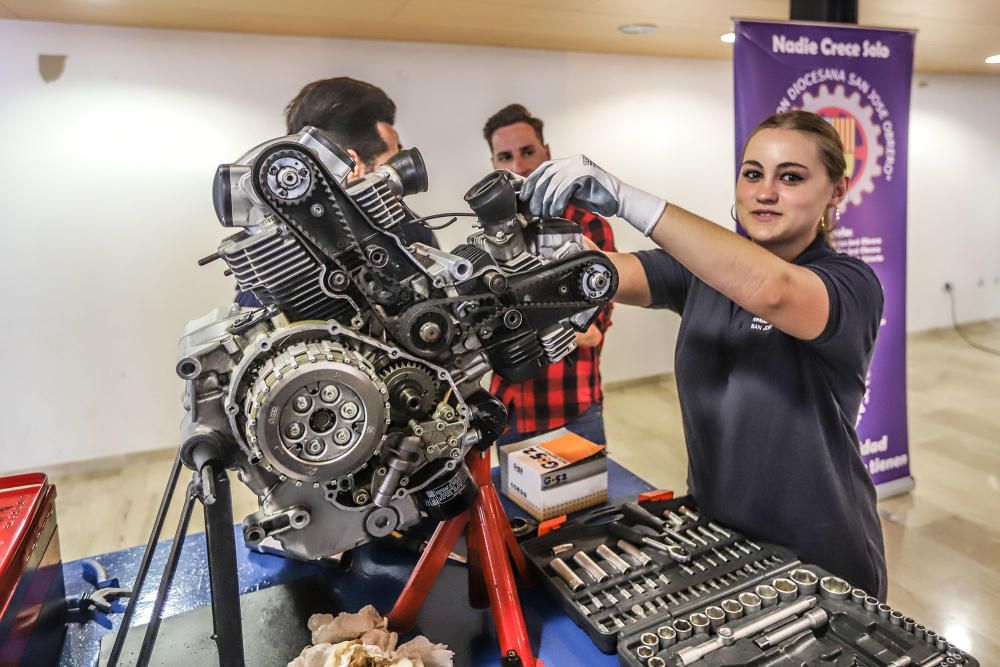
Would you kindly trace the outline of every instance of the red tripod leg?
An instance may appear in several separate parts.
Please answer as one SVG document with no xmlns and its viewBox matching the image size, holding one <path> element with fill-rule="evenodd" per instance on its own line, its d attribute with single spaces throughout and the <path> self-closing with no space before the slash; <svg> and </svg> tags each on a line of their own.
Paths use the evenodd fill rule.
<svg viewBox="0 0 1000 667">
<path fill-rule="evenodd" d="M 470 531 L 476 533 L 474 540 L 480 545 L 484 579 L 496 627 L 502 657 L 514 651 L 525 667 L 544 667 L 533 656 L 512 571 L 509 553 L 513 553 L 504 537 L 504 527 L 513 538 L 507 518 L 500 505 L 490 474 L 490 457 L 488 451 L 482 453 L 470 452 L 466 461 L 479 487 L 479 494 L 473 507 L 476 516 L 470 521 Z M 514 539 L 514 547 L 523 560 L 523 556 Z"/>
<path fill-rule="evenodd" d="M 397 632 L 406 632 L 415 625 L 417 614 L 469 520 L 468 511 L 439 525 L 421 556 L 410 577 L 388 617 L 390 627 Z"/>
<path fill-rule="evenodd" d="M 534 578 L 528 567 L 526 558 L 515 536 L 501 504 L 497 493 L 493 485 L 480 487 L 480 493 L 484 498 L 484 502 L 488 502 L 492 507 L 492 512 L 502 519 L 499 527 L 502 537 L 517 571 L 517 575 L 524 586 L 534 585 Z"/>
<path fill-rule="evenodd" d="M 476 609 L 487 609 L 490 605 L 490 600 L 486 588 L 485 582 L 484 565 L 482 555 L 484 549 L 481 527 L 473 506 L 469 510 L 469 522 L 466 527 L 466 540 L 468 564 L 468 589 L 470 606 Z M 482 496 L 482 488 L 475 502 L 479 503 Z"/>
<path fill-rule="evenodd" d="M 478 528 L 482 531 L 483 550 L 482 554 L 484 575 L 502 656 L 514 651 L 525 667 L 543 667 L 542 662 L 535 659 L 532 652 L 516 588 L 506 545 L 501 536 L 500 526 L 507 523 L 505 515 L 498 514 L 493 506 L 481 496 L 475 505 Z"/>
</svg>

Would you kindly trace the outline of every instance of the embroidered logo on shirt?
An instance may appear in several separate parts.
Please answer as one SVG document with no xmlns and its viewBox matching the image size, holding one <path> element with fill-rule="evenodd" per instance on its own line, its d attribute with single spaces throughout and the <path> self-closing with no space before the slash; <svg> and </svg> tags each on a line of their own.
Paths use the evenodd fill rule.
<svg viewBox="0 0 1000 667">
<path fill-rule="evenodd" d="M 768 322 L 762 318 L 755 316 L 752 319 L 750 329 L 753 331 L 758 331 L 763 333 L 769 331 L 773 328 L 773 325 Z"/>
</svg>

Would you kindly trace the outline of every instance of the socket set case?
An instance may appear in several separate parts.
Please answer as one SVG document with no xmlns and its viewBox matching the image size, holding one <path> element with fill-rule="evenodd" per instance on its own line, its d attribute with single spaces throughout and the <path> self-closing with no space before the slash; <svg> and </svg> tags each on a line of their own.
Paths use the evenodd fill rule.
<svg viewBox="0 0 1000 667">
<path fill-rule="evenodd" d="M 745 665 L 776 667 L 800 667 L 804 665 L 847 667 L 934 667 L 942 665 L 978 666 L 978 662 L 933 631 L 816 566 L 801 564 L 780 573 L 768 583 L 734 588 L 719 602 L 703 604 L 689 614 L 655 620 L 622 634 L 618 647 L 620 663 L 627 667 L 661 667 L 683 665 L 714 667 Z"/>
<path fill-rule="evenodd" d="M 818 567 L 802 564 L 792 552 L 779 546 L 755 541 L 698 513 L 692 497 L 672 498 L 666 497 L 606 507 L 581 515 L 557 530 L 522 544 L 523 550 L 562 607 L 604 653 L 618 652 L 620 663 L 627 667 L 665 667 L 669 665 L 800 667 L 806 665 L 870 667 L 933 667 L 939 665 L 978 666 L 978 662 L 934 632 Z"/>
<path fill-rule="evenodd" d="M 601 651 L 614 654 L 621 636 L 631 635 L 636 629 L 659 624 L 666 620 L 683 617 L 741 588 L 769 581 L 779 573 L 798 564 L 793 554 L 782 547 L 756 543 L 697 514 L 691 497 L 646 501 L 639 505 L 646 516 L 637 516 L 635 503 L 607 506 L 582 515 L 555 531 L 521 544 L 525 554 L 568 615 L 587 633 Z M 668 547 L 679 546 L 675 556 L 640 541 L 638 537 Z M 673 537 L 640 520 L 648 524 L 663 520 Z M 588 566 L 596 565 L 606 576 L 588 574 Z M 558 571 L 568 572 L 570 580 L 574 574 L 579 580 L 572 586 Z M 661 519 L 666 511 L 673 516 L 674 523 Z M 687 562 L 677 562 L 686 554 Z"/>
</svg>

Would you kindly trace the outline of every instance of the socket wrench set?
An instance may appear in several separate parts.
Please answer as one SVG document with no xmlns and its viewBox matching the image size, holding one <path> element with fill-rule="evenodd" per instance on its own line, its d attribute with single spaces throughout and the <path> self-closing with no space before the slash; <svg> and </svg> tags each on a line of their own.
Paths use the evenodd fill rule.
<svg viewBox="0 0 1000 667">
<path fill-rule="evenodd" d="M 653 620 L 622 635 L 618 645 L 620 664 L 629 667 L 660 667 L 690 665 L 711 667 L 754 665 L 773 667 L 800 667 L 804 665 L 825 665 L 843 667 L 923 667 L 961 665 L 978 666 L 978 662 L 936 633 L 847 583 L 815 566 L 799 564 L 762 584 L 733 588 L 721 601 L 705 604 L 687 614 Z"/>
<path fill-rule="evenodd" d="M 729 595 L 733 591 L 770 581 L 781 572 L 799 564 L 791 552 L 781 547 L 756 543 L 735 531 L 699 515 L 691 498 L 680 498 L 606 506 L 580 516 L 555 531 L 523 543 L 522 548 L 562 607 L 604 653 L 614 653 L 621 637 L 633 635 L 636 642 L 639 638 L 638 628 L 656 627 L 670 620 L 682 618 Z"/>
</svg>

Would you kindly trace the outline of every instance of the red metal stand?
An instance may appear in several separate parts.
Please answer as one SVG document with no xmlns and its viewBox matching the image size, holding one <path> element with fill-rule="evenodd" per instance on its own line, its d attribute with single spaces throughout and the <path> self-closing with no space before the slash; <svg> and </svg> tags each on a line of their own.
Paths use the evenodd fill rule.
<svg viewBox="0 0 1000 667">
<path fill-rule="evenodd" d="M 460 515 L 439 525 L 418 562 L 388 618 L 393 631 L 404 632 L 414 627 L 417 614 L 459 537 L 465 532 L 468 556 L 470 603 L 477 608 L 491 607 L 504 666 L 544 667 L 543 662 L 533 657 L 511 567 L 512 559 L 522 581 L 527 582 L 531 579 L 525 558 L 511 529 L 491 479 L 489 451 L 481 452 L 473 450 L 467 454 L 466 463 L 479 488 L 479 493 L 473 505 Z"/>
</svg>

